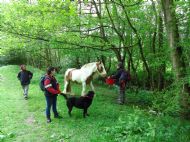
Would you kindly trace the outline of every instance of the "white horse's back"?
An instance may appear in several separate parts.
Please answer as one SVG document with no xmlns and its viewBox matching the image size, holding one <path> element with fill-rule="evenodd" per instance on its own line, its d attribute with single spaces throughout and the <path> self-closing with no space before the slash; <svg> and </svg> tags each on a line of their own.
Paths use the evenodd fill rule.
<svg viewBox="0 0 190 142">
<path fill-rule="evenodd" d="M 74 68 L 70 68 L 66 70 L 65 75 L 65 81 L 75 81 L 80 83 L 81 81 L 80 77 L 81 79 L 81 71 L 78 69 Z"/>
</svg>

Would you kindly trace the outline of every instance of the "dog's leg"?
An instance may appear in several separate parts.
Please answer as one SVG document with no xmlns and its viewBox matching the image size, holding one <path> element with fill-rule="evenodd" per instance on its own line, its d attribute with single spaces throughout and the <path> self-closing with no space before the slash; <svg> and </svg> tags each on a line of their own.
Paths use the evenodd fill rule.
<svg viewBox="0 0 190 142">
<path fill-rule="evenodd" d="M 86 110 L 86 116 L 90 116 L 87 111 L 88 111 L 88 107 Z"/>
<path fill-rule="evenodd" d="M 68 113 L 71 118 L 71 112 L 73 107 L 69 107 L 68 109 L 69 109 Z"/>
<path fill-rule="evenodd" d="M 84 108 L 83 115 L 84 119 L 86 116 L 87 112 L 87 108 Z"/>
<path fill-rule="evenodd" d="M 73 106 L 69 100 L 67 100 L 67 103 L 68 113 L 71 118 L 71 113 Z"/>
</svg>

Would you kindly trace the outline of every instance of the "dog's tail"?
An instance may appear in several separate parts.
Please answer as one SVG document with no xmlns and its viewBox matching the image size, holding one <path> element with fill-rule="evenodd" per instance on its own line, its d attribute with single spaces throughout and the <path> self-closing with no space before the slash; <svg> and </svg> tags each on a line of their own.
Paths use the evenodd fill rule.
<svg viewBox="0 0 190 142">
<path fill-rule="evenodd" d="M 62 95 L 67 101 L 68 98 L 66 94 L 62 93 L 59 95 Z"/>
</svg>

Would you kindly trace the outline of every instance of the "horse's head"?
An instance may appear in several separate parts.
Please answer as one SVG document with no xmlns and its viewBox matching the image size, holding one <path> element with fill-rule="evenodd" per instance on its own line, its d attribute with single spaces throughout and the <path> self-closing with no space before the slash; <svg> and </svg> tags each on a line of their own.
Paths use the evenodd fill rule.
<svg viewBox="0 0 190 142">
<path fill-rule="evenodd" d="M 107 73 L 103 64 L 100 60 L 99 62 L 96 62 L 97 71 L 102 77 L 106 77 Z"/>
</svg>

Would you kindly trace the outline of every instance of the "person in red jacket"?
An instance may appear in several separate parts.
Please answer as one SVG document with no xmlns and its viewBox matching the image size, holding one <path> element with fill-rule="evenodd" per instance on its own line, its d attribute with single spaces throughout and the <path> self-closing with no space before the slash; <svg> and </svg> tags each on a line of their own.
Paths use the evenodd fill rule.
<svg viewBox="0 0 190 142">
<path fill-rule="evenodd" d="M 55 77 L 54 76 L 54 75 L 56 71 L 54 67 L 50 67 L 47 69 L 47 73 L 45 77 L 44 84 L 45 89 L 44 94 L 46 98 L 46 111 L 47 123 L 50 123 L 51 121 L 50 112 L 51 106 L 54 114 L 54 118 L 63 118 L 60 116 L 59 115 L 57 111 L 57 95 L 61 93 L 58 82 L 57 81 Z"/>
</svg>

